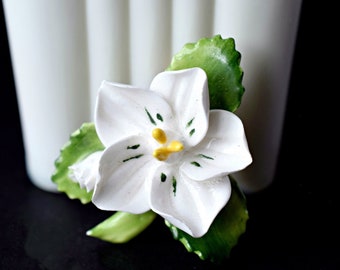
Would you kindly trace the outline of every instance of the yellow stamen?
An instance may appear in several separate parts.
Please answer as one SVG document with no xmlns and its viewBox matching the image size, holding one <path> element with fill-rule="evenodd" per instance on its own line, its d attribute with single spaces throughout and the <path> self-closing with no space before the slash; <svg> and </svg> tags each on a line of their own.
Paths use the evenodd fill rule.
<svg viewBox="0 0 340 270">
<path fill-rule="evenodd" d="M 167 147 L 168 150 L 172 152 L 171 153 L 175 152 L 179 152 L 183 150 L 184 149 L 184 145 L 181 142 L 177 141 L 172 141 Z"/>
<path fill-rule="evenodd" d="M 169 155 L 173 153 L 182 151 L 184 148 L 183 144 L 181 142 L 177 141 L 172 141 L 168 146 L 164 147 L 157 148 L 155 151 L 154 149 L 153 156 L 156 158 L 160 161 L 164 161 L 168 159 Z"/>
<path fill-rule="evenodd" d="M 161 144 L 165 144 L 167 142 L 167 138 L 166 134 L 163 130 L 159 128 L 155 128 L 154 130 L 153 128 L 152 134 L 153 138 L 158 142 Z"/>
<path fill-rule="evenodd" d="M 156 158 L 160 161 L 164 161 L 168 159 L 169 155 L 173 153 L 182 151 L 184 149 L 184 145 L 181 142 L 177 141 L 171 141 L 169 145 L 160 147 L 155 150 L 154 149 L 153 156 Z M 152 130 L 152 137 L 159 143 L 163 145 L 167 142 L 167 138 L 166 134 L 163 129 L 158 128 L 156 128 Z"/>
<path fill-rule="evenodd" d="M 170 153 L 166 147 L 161 147 L 156 149 L 155 149 L 153 153 L 153 156 L 160 161 L 164 161 L 167 160 L 167 159 L 170 154 Z"/>
</svg>

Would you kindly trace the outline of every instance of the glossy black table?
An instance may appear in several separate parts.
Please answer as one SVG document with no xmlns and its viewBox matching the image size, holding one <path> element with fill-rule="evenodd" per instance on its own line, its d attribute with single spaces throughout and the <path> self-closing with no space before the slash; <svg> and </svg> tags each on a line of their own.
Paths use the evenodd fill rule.
<svg viewBox="0 0 340 270">
<path fill-rule="evenodd" d="M 328 123 L 336 118 L 336 114 L 331 113 L 332 91 L 336 91 L 335 80 L 324 78 L 332 78 L 331 59 L 323 50 L 331 51 L 329 39 L 325 45 L 320 40 L 319 30 L 332 25 L 330 16 L 320 21 L 319 14 L 323 11 L 331 11 L 331 6 L 324 7 L 305 1 L 302 10 L 287 107 L 279 161 L 274 181 L 269 187 L 260 192 L 246 195 L 250 217 L 247 226 L 247 232 L 241 237 L 238 245 L 232 250 L 231 257 L 220 265 L 215 265 L 199 259 L 197 255 L 187 252 L 181 243 L 174 240 L 161 219 L 157 219 L 147 230 L 127 244 L 121 245 L 113 245 L 85 235 L 86 231 L 111 214 L 96 209 L 93 205 L 83 205 L 76 201 L 69 200 L 64 194 L 45 192 L 32 185 L 26 174 L 21 132 L 15 93 L 15 89 L 3 16 L 1 13 L 1 71 L 0 84 L 1 88 L 0 163 L 0 269 L 44 269 L 59 270 L 74 269 L 264 269 L 340 269 L 340 253 L 338 188 L 339 176 L 334 172 L 336 167 L 336 142 L 332 141 L 333 125 Z"/>
</svg>

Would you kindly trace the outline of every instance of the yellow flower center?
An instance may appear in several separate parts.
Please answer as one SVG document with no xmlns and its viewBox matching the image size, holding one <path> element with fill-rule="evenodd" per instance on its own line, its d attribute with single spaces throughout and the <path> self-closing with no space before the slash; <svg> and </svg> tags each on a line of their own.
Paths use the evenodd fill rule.
<svg viewBox="0 0 340 270">
<path fill-rule="evenodd" d="M 159 128 L 155 128 L 152 132 L 152 135 L 154 139 L 158 142 L 164 146 L 158 148 L 154 150 L 153 155 L 154 157 L 160 161 L 164 161 L 167 160 L 170 155 L 170 154 L 182 151 L 184 149 L 184 145 L 179 141 L 173 140 L 175 141 L 171 141 L 168 145 L 165 145 L 167 141 L 167 137 L 165 131 Z"/>
</svg>

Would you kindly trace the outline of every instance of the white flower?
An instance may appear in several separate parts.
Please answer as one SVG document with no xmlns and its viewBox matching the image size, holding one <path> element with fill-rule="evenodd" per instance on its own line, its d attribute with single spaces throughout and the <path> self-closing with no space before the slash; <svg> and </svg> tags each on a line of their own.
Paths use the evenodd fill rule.
<svg viewBox="0 0 340 270">
<path fill-rule="evenodd" d="M 241 120 L 231 112 L 220 110 L 209 110 L 209 97 L 206 73 L 198 67 L 184 70 L 162 72 L 156 76 L 152 82 L 149 90 L 104 81 L 99 89 L 96 106 L 95 123 L 97 134 L 106 148 L 99 158 L 99 177 L 89 176 L 94 186 L 93 203 L 102 210 L 123 211 L 137 214 L 152 210 L 180 229 L 195 237 L 199 237 L 205 234 L 216 216 L 229 200 L 231 193 L 231 187 L 228 175 L 247 167 L 252 161 Z M 86 177 L 82 177 L 76 181 L 85 181 Z"/>
<path fill-rule="evenodd" d="M 102 152 L 103 151 L 98 151 L 93 153 L 83 160 L 71 166 L 69 166 L 70 171 L 70 175 L 69 175 L 72 180 L 79 183 L 81 188 L 85 188 L 88 192 L 94 189 L 95 184 L 98 176 L 98 172 L 99 162 Z"/>
</svg>

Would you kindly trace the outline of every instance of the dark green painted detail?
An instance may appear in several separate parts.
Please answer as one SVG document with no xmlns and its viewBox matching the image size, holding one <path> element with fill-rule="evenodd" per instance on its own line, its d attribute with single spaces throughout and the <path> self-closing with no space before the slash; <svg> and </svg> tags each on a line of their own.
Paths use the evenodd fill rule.
<svg viewBox="0 0 340 270">
<path fill-rule="evenodd" d="M 160 179 L 161 177 L 161 182 L 165 182 L 167 177 L 164 173 L 161 173 Z"/>
<path fill-rule="evenodd" d="M 190 137 L 191 136 L 194 134 L 195 130 L 196 129 L 192 129 L 189 133 Z"/>
<path fill-rule="evenodd" d="M 156 125 L 156 122 L 155 121 L 147 109 L 145 107 L 145 110 L 148 116 L 151 123 L 155 125 Z"/>
<path fill-rule="evenodd" d="M 126 159 L 122 161 L 124 162 L 128 161 L 132 159 L 136 159 L 142 157 L 143 155 L 144 154 L 141 154 L 134 156 Z"/>
<path fill-rule="evenodd" d="M 139 148 L 140 146 L 140 144 L 136 144 L 138 145 L 128 146 L 127 145 L 127 149 L 130 149 L 134 150 Z"/>
<path fill-rule="evenodd" d="M 204 158 L 212 160 L 214 160 L 214 158 L 207 156 L 203 154 L 199 154 L 198 156 Z"/>
<path fill-rule="evenodd" d="M 162 122 L 163 122 L 163 117 L 158 113 L 157 112 L 156 118 Z"/>
<path fill-rule="evenodd" d="M 197 167 L 201 167 L 201 166 L 198 162 L 194 161 L 193 161 L 189 164 L 191 164 Z"/>
<path fill-rule="evenodd" d="M 190 127 L 193 122 L 195 118 L 192 118 L 187 124 L 186 126 L 187 128 Z"/>
<path fill-rule="evenodd" d="M 177 182 L 176 178 L 174 176 L 172 179 L 172 183 L 174 196 L 176 196 Z"/>
</svg>

